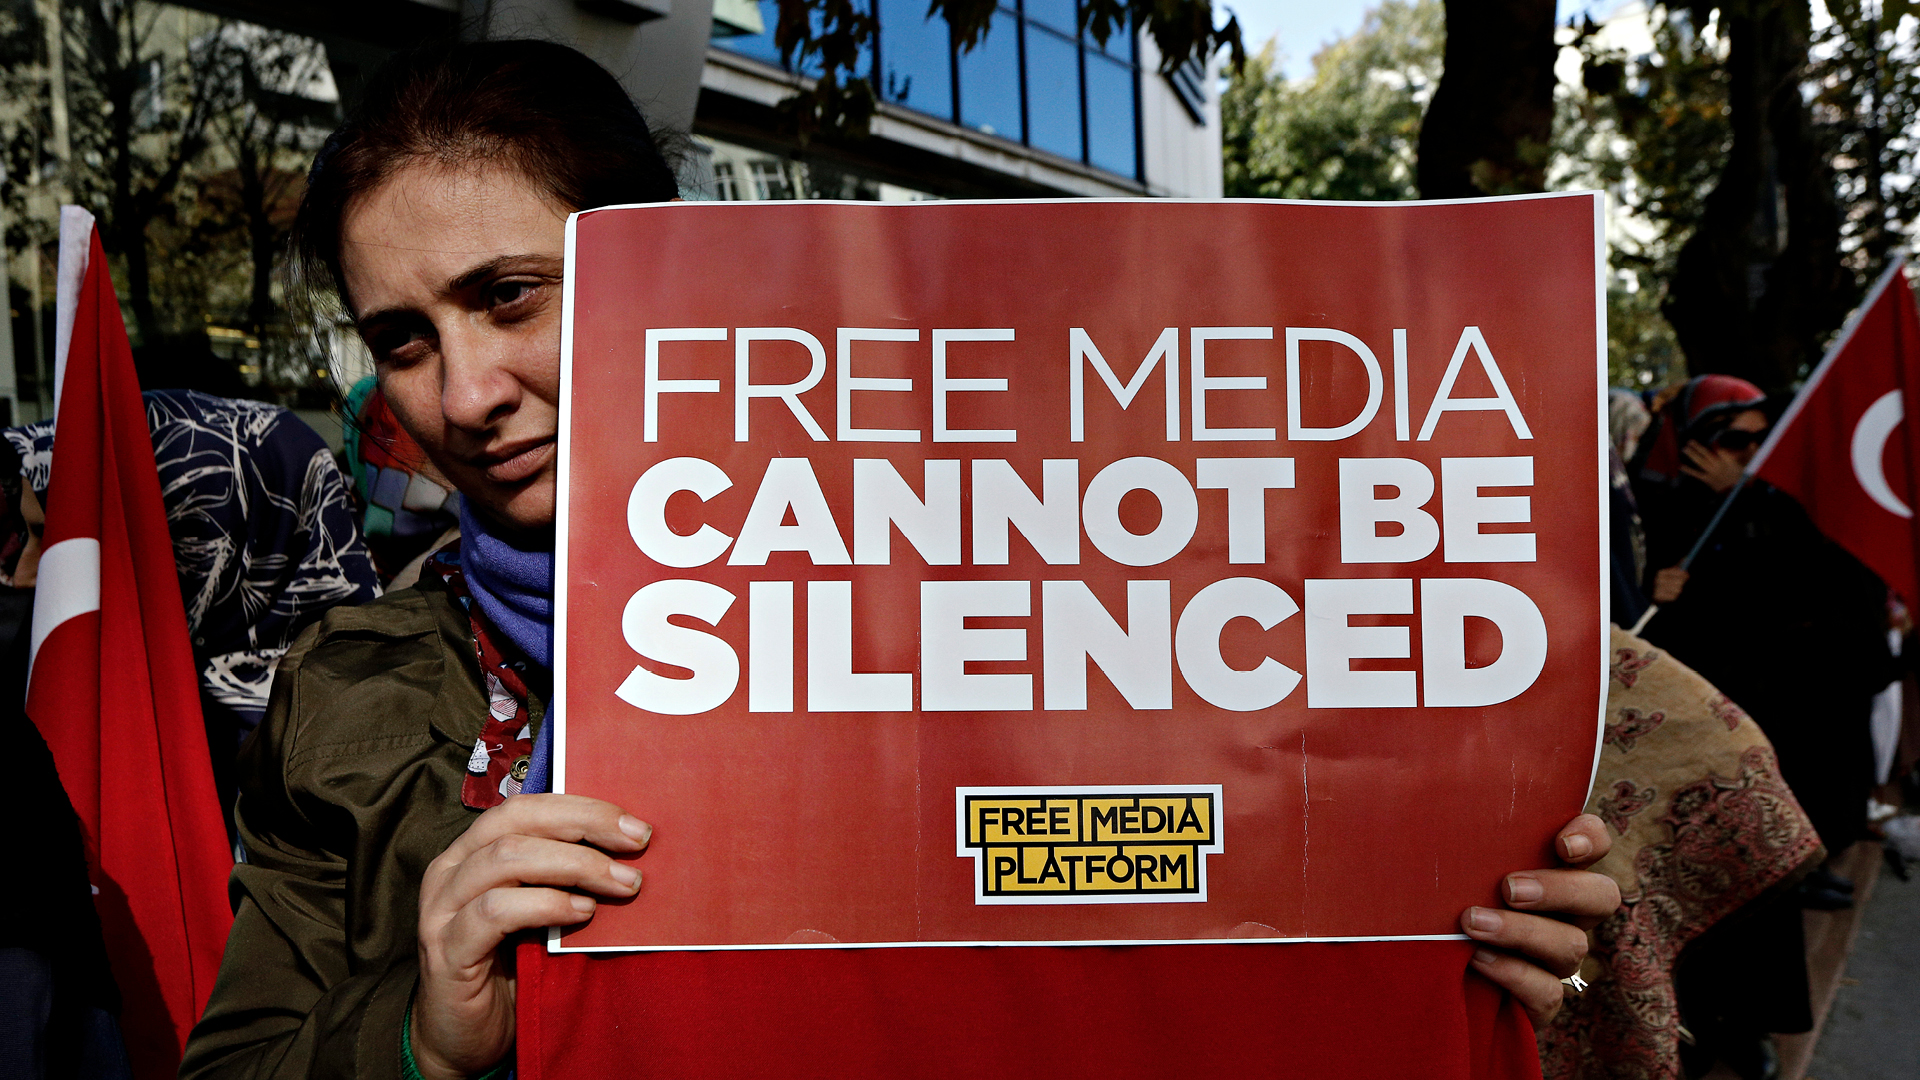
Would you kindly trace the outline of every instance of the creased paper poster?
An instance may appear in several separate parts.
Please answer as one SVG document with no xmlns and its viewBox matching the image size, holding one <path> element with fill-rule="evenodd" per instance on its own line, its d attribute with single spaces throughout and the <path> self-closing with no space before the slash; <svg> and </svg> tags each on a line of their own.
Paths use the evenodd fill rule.
<svg viewBox="0 0 1920 1080">
<path fill-rule="evenodd" d="M 554 940 L 563 949 L 1402 938 L 1453 935 L 1464 906 L 1491 902 L 1501 873 L 1541 864 L 1546 839 L 1585 801 L 1605 675 L 1604 362 L 1598 195 L 1581 194 L 1448 203 L 1355 205 L 1143 200 L 916 204 L 675 204 L 583 212 L 569 223 L 562 466 L 557 779 L 561 790 L 611 799 L 655 826 L 639 897 Z"/>
</svg>

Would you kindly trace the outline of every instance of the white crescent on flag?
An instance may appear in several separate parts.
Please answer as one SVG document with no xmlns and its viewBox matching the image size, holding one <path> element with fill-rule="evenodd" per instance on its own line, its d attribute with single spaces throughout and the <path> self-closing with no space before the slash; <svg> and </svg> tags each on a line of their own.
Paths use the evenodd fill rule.
<svg viewBox="0 0 1920 1080">
<path fill-rule="evenodd" d="M 1867 494 L 1879 505 L 1902 518 L 1912 518 L 1912 512 L 1893 490 L 1887 479 L 1883 461 L 1887 441 L 1904 419 L 1902 390 L 1893 390 L 1880 397 L 1864 412 L 1855 428 L 1851 446 L 1851 456 L 1856 477 Z"/>
</svg>

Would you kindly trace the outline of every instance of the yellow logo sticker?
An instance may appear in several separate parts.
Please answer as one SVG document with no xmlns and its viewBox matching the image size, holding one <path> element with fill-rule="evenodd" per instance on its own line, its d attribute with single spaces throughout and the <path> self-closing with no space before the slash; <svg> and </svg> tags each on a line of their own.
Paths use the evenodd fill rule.
<svg viewBox="0 0 1920 1080">
<path fill-rule="evenodd" d="M 957 788 L 958 856 L 974 858 L 976 904 L 1001 904 L 1201 902 L 1206 901 L 1206 855 L 1222 852 L 1221 785 Z"/>
</svg>

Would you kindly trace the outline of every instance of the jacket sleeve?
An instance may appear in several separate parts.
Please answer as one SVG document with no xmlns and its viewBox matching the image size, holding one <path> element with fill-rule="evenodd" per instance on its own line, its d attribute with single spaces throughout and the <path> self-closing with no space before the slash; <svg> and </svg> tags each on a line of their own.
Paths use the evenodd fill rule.
<svg viewBox="0 0 1920 1080">
<path fill-rule="evenodd" d="M 276 678 L 271 704 L 259 731 L 242 751 L 242 785 L 235 816 L 247 860 L 234 869 L 229 889 L 237 911 L 219 977 L 186 1051 L 181 1078 L 349 1078 L 399 1080 L 402 1030 L 416 979 L 416 962 L 411 952 L 368 970 L 355 970 L 347 938 L 349 837 L 340 822 L 325 821 L 325 801 L 301 796 L 297 769 L 302 661 L 315 642 L 316 626 L 289 652 Z"/>
</svg>

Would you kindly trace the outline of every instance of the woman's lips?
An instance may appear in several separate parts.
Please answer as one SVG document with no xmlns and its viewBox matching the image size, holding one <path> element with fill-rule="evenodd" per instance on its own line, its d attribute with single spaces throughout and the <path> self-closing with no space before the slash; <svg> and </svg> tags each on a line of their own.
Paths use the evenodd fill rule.
<svg viewBox="0 0 1920 1080">
<path fill-rule="evenodd" d="M 552 459 L 556 443 L 551 439 L 537 444 L 504 459 L 484 467 L 484 475 L 490 480 L 497 483 L 516 483 L 535 475 Z"/>
</svg>

